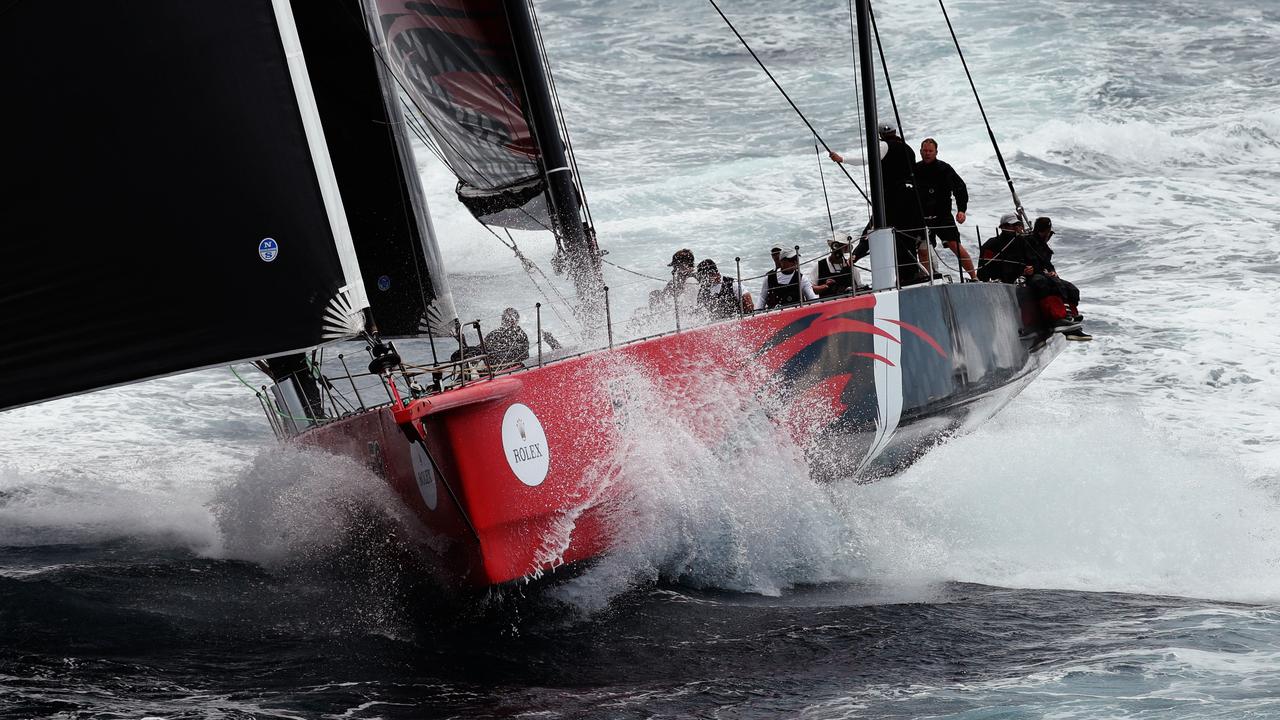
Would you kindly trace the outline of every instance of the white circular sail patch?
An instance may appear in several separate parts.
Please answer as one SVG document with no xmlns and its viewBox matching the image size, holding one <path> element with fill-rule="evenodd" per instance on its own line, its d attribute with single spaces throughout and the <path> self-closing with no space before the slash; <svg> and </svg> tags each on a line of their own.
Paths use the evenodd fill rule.
<svg viewBox="0 0 1280 720">
<path fill-rule="evenodd" d="M 436 510 L 438 502 L 436 477 L 429 457 L 425 448 L 421 442 L 412 442 L 411 447 L 411 457 L 415 479 L 425 503 L 430 510 Z"/>
<path fill-rule="evenodd" d="M 502 439 L 507 461 L 513 472 L 522 483 L 531 487 L 540 485 L 545 479 L 549 469 L 549 450 L 543 426 L 531 409 L 522 404 L 513 404 L 506 410 L 502 425 Z"/>
</svg>

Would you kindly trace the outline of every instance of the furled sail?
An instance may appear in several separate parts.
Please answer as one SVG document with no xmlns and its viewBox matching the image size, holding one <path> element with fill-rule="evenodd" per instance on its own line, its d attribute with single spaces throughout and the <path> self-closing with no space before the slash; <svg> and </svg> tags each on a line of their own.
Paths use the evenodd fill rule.
<svg viewBox="0 0 1280 720">
<path fill-rule="evenodd" d="M 366 0 L 372 15 L 378 19 L 379 37 L 398 81 L 423 114 L 434 144 L 458 179 L 458 198 L 475 216 L 487 224 L 530 229 L 550 227 L 545 198 L 546 183 L 540 169 L 541 153 L 528 119 L 529 102 L 520 71 L 503 0 Z"/>
<path fill-rule="evenodd" d="M 421 185 L 405 121 L 400 110 L 400 90 L 370 36 L 377 31 L 365 19 L 364 0 L 325 0 L 321 2 L 295 2 L 293 8 L 310 75 L 376 327 L 383 337 L 414 336 L 428 331 L 451 335 L 456 314 Z"/>
<path fill-rule="evenodd" d="M 0 246 L 0 409 L 201 367 L 295 351 L 359 333 L 367 300 L 290 10 L 285 0 L 250 0 L 212 5 L 158 0 L 119 2 L 13 3 L 0 22 L 0 69 L 7 102 L 0 194 L 5 199 Z"/>
</svg>

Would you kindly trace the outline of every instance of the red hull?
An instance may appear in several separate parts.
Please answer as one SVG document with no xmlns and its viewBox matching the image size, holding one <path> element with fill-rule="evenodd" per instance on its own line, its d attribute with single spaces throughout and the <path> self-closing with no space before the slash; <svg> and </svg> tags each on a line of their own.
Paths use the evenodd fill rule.
<svg viewBox="0 0 1280 720">
<path fill-rule="evenodd" d="M 769 401 L 771 388 L 785 386 L 806 410 L 801 419 L 782 413 L 776 418 L 779 429 L 804 447 L 843 421 L 852 433 L 873 436 L 879 421 L 851 420 L 850 388 L 866 386 L 875 367 L 895 364 L 873 350 L 890 340 L 901 348 L 895 356 L 905 366 L 914 352 L 951 372 L 963 349 L 908 322 L 881 318 L 874 309 L 877 295 L 863 295 L 728 321 L 563 360 L 412 401 L 400 409 L 385 407 L 338 420 L 305 433 L 300 441 L 368 460 L 441 541 L 439 550 L 451 571 L 473 585 L 497 584 L 536 575 L 556 566 L 592 558 L 607 550 L 617 534 L 612 509 L 623 490 L 611 482 L 619 473 L 629 397 L 610 379 L 638 372 L 664 392 L 721 402 L 730 391 L 742 402 Z M 1012 319 L 998 330 L 1020 349 L 1018 307 L 1011 288 L 999 299 Z M 711 421 L 691 423 L 710 438 L 733 431 L 710 413 Z M 902 297 L 934 288 L 899 292 Z"/>
</svg>

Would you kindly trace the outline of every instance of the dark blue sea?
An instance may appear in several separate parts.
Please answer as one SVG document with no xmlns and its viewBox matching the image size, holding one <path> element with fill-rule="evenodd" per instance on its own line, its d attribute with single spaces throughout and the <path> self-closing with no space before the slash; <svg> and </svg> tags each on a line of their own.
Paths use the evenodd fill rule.
<svg viewBox="0 0 1280 720">
<path fill-rule="evenodd" d="M 1013 179 L 1030 214 L 1054 217 L 1057 269 L 1080 286 L 1092 344 L 1074 344 L 995 419 L 937 448 L 901 475 L 871 484 L 811 482 L 802 455 L 745 431 L 731 452 L 700 446 L 681 414 L 637 406 L 639 434 L 621 464 L 639 502 L 626 539 L 606 557 L 566 578 L 475 594 L 440 581 L 416 523 L 368 470 L 346 461 L 277 445 L 250 389 L 225 367 L 0 413 L 0 717 L 112 720 L 127 718 L 1280 718 L 1280 331 L 1280 3 L 953 0 L 947 6 Z M 770 266 L 766 248 L 784 242 L 820 254 L 832 228 L 861 229 L 866 207 L 708 3 L 539 0 L 536 7 L 602 247 L 615 308 L 640 307 L 677 248 L 756 274 Z M 972 247 L 1013 206 L 939 7 L 928 0 L 901 0 L 875 7 L 905 135 L 913 145 L 929 135 L 971 190 L 964 240 Z M 832 148 L 859 159 L 859 119 L 846 3 L 722 0 L 721 5 Z M 547 326 L 574 341 L 569 282 L 550 271 L 551 240 L 529 232 L 513 238 L 546 276 L 535 275 L 456 205 L 448 172 L 422 147 L 420 168 L 460 314 L 493 322 L 505 306 L 544 305 Z M 424 356 L 426 343 L 409 341 L 404 352 Z"/>
</svg>

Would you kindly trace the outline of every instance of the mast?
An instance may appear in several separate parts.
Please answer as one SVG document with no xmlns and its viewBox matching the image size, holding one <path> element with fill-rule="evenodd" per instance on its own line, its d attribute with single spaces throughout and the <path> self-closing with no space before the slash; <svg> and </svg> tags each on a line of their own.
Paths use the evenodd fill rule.
<svg viewBox="0 0 1280 720">
<path fill-rule="evenodd" d="M 881 159 L 879 151 L 878 115 L 876 101 L 874 67 L 871 51 L 871 27 L 869 11 L 869 0 L 855 0 L 857 27 L 857 39 L 864 111 L 864 120 L 868 151 L 867 156 L 868 163 L 872 222 L 875 229 L 887 227 L 884 192 L 881 171 Z"/>
<path fill-rule="evenodd" d="M 552 229 L 562 241 L 569 260 L 569 271 L 585 313 L 584 320 L 591 326 L 590 318 L 598 316 L 602 308 L 603 280 L 599 251 L 594 236 L 584 225 L 575 178 L 567 156 L 530 10 L 526 0 L 503 0 L 515 47 L 516 55 L 529 103 L 528 114 L 534 134 L 542 151 Z"/>
</svg>

